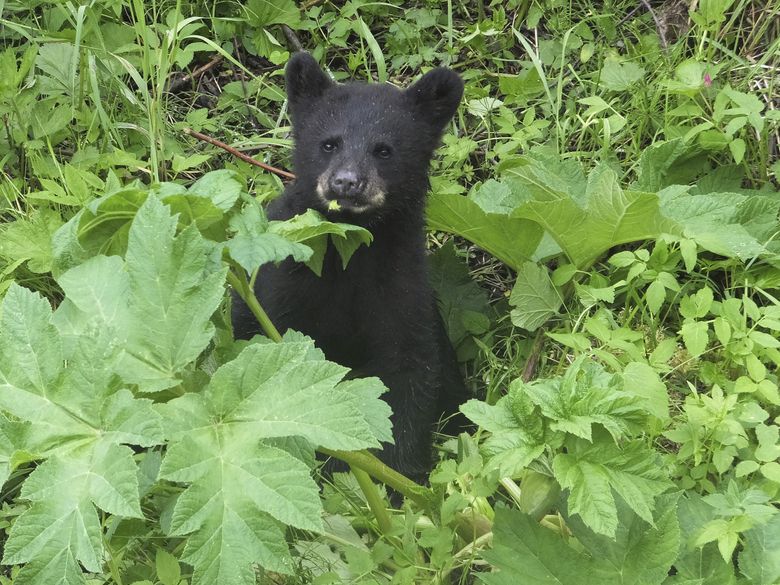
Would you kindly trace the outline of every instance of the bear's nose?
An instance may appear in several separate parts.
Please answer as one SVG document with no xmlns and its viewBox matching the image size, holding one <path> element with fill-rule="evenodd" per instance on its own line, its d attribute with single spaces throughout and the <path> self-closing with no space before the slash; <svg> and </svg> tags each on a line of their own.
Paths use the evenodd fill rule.
<svg viewBox="0 0 780 585">
<path fill-rule="evenodd" d="M 361 194 L 364 186 L 364 182 L 354 170 L 338 170 L 331 176 L 330 187 L 332 192 L 337 198 L 354 197 Z"/>
</svg>

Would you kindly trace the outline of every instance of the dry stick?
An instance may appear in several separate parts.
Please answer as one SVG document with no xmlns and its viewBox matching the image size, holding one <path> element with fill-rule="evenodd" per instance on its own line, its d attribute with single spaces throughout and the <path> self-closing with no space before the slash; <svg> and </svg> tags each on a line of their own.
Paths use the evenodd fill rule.
<svg viewBox="0 0 780 585">
<path fill-rule="evenodd" d="M 544 342 L 544 329 L 539 329 L 533 343 L 532 348 L 521 375 L 521 379 L 525 384 L 534 378 L 539 361 Z"/>
<path fill-rule="evenodd" d="M 217 55 L 207 63 L 193 70 L 191 74 L 188 74 L 177 80 L 171 81 L 167 89 L 168 92 L 173 92 L 177 91 L 192 79 L 197 78 L 209 70 L 213 68 L 223 60 L 223 55 Z"/>
<path fill-rule="evenodd" d="M 218 147 L 228 152 L 234 156 L 250 164 L 257 166 L 284 178 L 292 180 L 296 178 L 294 174 L 259 161 L 220 141 L 199 132 L 193 130 L 189 128 L 185 128 L 184 133 L 192 136 L 200 140 Z"/>
<path fill-rule="evenodd" d="M 285 36 L 289 46 L 295 51 L 303 51 L 304 49 L 302 44 L 293 30 L 289 26 L 282 24 L 282 30 Z"/>
<path fill-rule="evenodd" d="M 649 0 L 640 0 L 640 2 L 648 11 L 651 15 L 653 19 L 657 29 L 661 42 L 662 47 L 665 51 L 668 47 L 668 42 L 665 35 L 664 31 L 664 27 L 657 16 L 655 12 L 648 1 Z"/>
</svg>

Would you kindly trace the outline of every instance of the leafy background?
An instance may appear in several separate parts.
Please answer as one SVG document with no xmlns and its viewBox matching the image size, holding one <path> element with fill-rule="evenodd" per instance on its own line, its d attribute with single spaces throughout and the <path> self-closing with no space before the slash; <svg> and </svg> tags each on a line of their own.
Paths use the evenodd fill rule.
<svg viewBox="0 0 780 585">
<path fill-rule="evenodd" d="M 500 584 L 769 585 L 780 583 L 780 390 L 779 139 L 780 4 L 745 0 L 431 2 L 174 1 L 94 0 L 85 3 L 15 0 L 0 3 L 0 298 L 0 580 L 3 584 L 490 583 Z M 250 294 L 258 266 L 291 257 L 318 272 L 329 240 L 345 259 L 372 239 L 366 230 L 326 221 L 313 211 L 288 222 L 267 221 L 262 206 L 284 186 L 278 177 L 193 138 L 189 130 L 204 132 L 265 163 L 287 169 L 291 142 L 281 73 L 291 50 L 304 47 L 339 80 L 353 78 L 405 85 L 432 65 L 452 66 L 466 81 L 464 102 L 435 160 L 428 211 L 432 274 L 445 322 L 474 396 L 461 409 L 475 425 L 469 434 L 437 437 L 438 463 L 423 487 L 381 466 L 368 452 L 392 437 L 381 381 L 349 378 L 346 368 L 327 361 L 311 340 L 293 332 L 279 337 Z M 235 343 L 230 327 L 228 287 L 246 298 L 268 335 Z M 322 478 L 319 467 L 326 456 L 349 462 L 353 472 Z"/>
</svg>

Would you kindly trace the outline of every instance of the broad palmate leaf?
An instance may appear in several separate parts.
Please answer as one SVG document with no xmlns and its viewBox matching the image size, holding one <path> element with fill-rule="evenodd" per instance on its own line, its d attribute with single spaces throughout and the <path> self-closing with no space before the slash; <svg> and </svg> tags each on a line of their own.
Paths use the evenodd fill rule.
<svg viewBox="0 0 780 585">
<path fill-rule="evenodd" d="M 180 384 L 182 370 L 205 349 L 215 330 L 209 320 L 223 298 L 226 271 L 221 262 L 219 246 L 204 239 L 192 224 L 175 236 L 177 221 L 168 208 L 151 194 L 139 209 L 130 228 L 125 263 L 118 257 L 97 256 L 61 276 L 59 281 L 68 298 L 57 311 L 58 326 L 72 334 L 83 335 L 93 328 L 112 331 L 121 350 L 114 366 L 116 371 L 126 382 L 136 384 L 144 393 L 157 391 Z"/>
<path fill-rule="evenodd" d="M 0 410 L 22 422 L 10 424 L 4 416 L 2 434 L 12 437 L 14 450 L 9 460 L 45 459 L 24 482 L 20 496 L 32 504 L 15 522 L 4 548 L 3 564 L 26 564 L 15 579 L 15 583 L 82 583 L 79 562 L 89 571 L 100 571 L 103 559 L 102 529 L 97 508 L 115 515 L 140 518 L 137 470 L 129 444 L 147 447 L 162 443 L 161 418 L 152 409 L 150 401 L 135 399 L 109 367 L 117 360 L 118 349 L 108 331 L 69 338 L 67 345 L 53 323 L 51 308 L 46 300 L 14 284 L 3 301 L 0 325 Z"/>
<path fill-rule="evenodd" d="M 576 266 L 587 267 L 610 248 L 623 243 L 654 238 L 663 233 L 676 233 L 680 231 L 675 222 L 663 216 L 657 194 L 623 191 L 619 185 L 618 178 L 614 171 L 605 166 L 598 167 L 590 174 L 583 198 L 578 199 L 548 183 L 549 174 L 540 171 L 538 163 L 514 168 L 511 173 L 519 180 L 512 183 L 516 188 L 524 188 L 533 192 L 533 197 L 521 203 L 512 213 L 512 217 L 524 218 L 538 223 L 549 233 Z"/>
<path fill-rule="evenodd" d="M 623 502 L 619 502 L 619 527 L 616 540 L 595 534 L 575 517 L 567 518 L 567 524 L 573 535 L 582 546 L 576 549 L 554 532 L 541 526 L 529 516 L 503 507 L 496 509 L 493 548 L 484 555 L 496 570 L 489 574 L 479 573 L 480 580 L 491 585 L 661 585 L 677 555 L 680 542 L 680 531 L 676 514 L 677 493 L 658 498 L 655 526 L 649 525 L 632 512 Z"/>
<path fill-rule="evenodd" d="M 172 536 L 188 536 L 182 560 L 195 566 L 194 583 L 255 584 L 254 563 L 280 573 L 292 573 L 292 562 L 285 542 L 283 524 L 314 531 L 322 530 L 322 512 L 317 486 L 311 478 L 309 467 L 278 438 L 291 437 L 305 440 L 310 452 L 314 446 L 351 450 L 379 446 L 378 439 L 391 440 L 388 405 L 378 399 L 385 387 L 375 379 L 342 381 L 348 369 L 324 360 L 310 339 L 292 335 L 279 344 L 257 343 L 246 347 L 236 359 L 218 368 L 203 394 L 187 394 L 161 407 L 172 442 L 161 468 L 161 477 L 189 485 L 174 507 L 170 528 Z"/>
</svg>

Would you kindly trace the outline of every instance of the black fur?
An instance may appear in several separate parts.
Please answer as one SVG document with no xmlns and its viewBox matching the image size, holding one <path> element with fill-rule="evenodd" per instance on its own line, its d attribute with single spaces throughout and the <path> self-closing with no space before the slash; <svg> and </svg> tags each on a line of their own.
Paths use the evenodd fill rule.
<svg viewBox="0 0 780 585">
<path fill-rule="evenodd" d="M 454 114 L 463 92 L 462 80 L 449 69 L 434 69 L 405 91 L 379 84 L 333 84 L 310 55 L 298 52 L 290 61 L 285 72 L 295 145 L 293 163 L 297 178 L 268 209 L 270 219 L 286 219 L 313 207 L 333 220 L 362 225 L 373 233 L 373 244 L 358 249 L 345 269 L 332 245 L 326 253 L 321 278 L 313 274 L 307 267 L 288 261 L 261 269 L 255 293 L 279 330 L 295 329 L 313 337 L 329 359 L 349 367 L 359 376 L 378 376 L 390 389 L 385 398 L 393 410 L 395 446 L 388 446 L 381 455 L 388 464 L 409 476 L 423 477 L 430 467 L 431 428 L 443 411 L 453 411 L 466 394 L 455 357 L 445 333 L 429 283 L 424 230 L 424 209 L 429 163 L 444 128 Z M 259 331 L 249 310 L 237 302 L 233 317 L 236 336 L 246 338 Z M 329 210 L 331 201 L 338 201 L 339 211 Z"/>
</svg>

